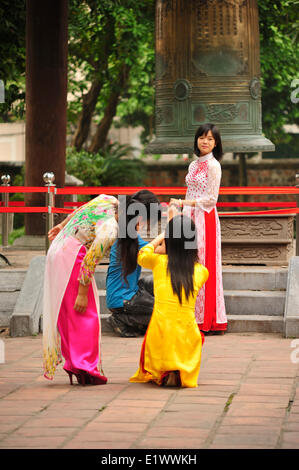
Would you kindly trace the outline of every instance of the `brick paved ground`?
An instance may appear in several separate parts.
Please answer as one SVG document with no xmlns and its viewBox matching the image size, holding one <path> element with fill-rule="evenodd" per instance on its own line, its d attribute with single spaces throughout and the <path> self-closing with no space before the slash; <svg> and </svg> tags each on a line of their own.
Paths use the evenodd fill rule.
<svg viewBox="0 0 299 470">
<path fill-rule="evenodd" d="M 205 341 L 198 389 L 161 388 L 153 384 L 132 384 L 127 381 L 137 368 L 142 338 L 122 338 L 105 334 L 102 339 L 104 370 L 110 381 L 106 386 L 70 386 L 61 365 L 53 382 L 48 381 L 42 377 L 42 337 L 11 338 L 1 334 L 5 347 L 5 362 L 0 365 L 0 449 L 32 448 L 59 449 L 221 449 L 299 449 L 299 339 L 297 343 L 298 353 L 291 346 L 292 340 L 282 338 L 278 335 L 266 334 L 229 334 L 223 336 L 208 336 Z M 290 359 L 292 351 L 296 363 Z"/>
</svg>

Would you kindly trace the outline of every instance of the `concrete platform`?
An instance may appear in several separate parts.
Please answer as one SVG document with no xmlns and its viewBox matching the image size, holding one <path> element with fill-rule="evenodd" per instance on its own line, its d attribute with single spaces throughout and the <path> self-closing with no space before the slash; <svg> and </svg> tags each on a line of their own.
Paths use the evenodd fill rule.
<svg viewBox="0 0 299 470">
<path fill-rule="evenodd" d="M 198 380 L 198 389 L 161 388 L 153 384 L 131 384 L 128 379 L 137 369 L 141 345 L 143 338 L 122 338 L 107 334 L 102 335 L 103 368 L 108 378 L 107 385 L 82 387 L 78 384 L 69 385 L 68 377 L 59 365 L 54 381 L 43 379 L 42 360 L 42 337 L 11 338 L 2 333 L 0 337 L 4 354 L 0 366 L 0 449 L 97 449 L 96 454 L 89 455 L 89 465 L 95 457 L 97 463 L 101 462 L 101 456 L 109 452 L 112 457 L 121 449 L 130 451 L 134 456 L 134 450 L 144 449 L 151 456 L 154 449 L 163 449 L 165 454 L 170 449 L 211 450 L 210 461 L 218 457 L 212 452 L 217 449 L 299 449 L 299 344 L 278 334 L 246 333 L 232 333 L 221 336 L 207 336 L 203 348 L 201 369 Z M 26 460 L 27 455 L 13 453 L 12 458 L 20 456 Z M 70 460 L 81 457 L 71 451 Z M 234 455 L 229 454 L 230 466 Z"/>
</svg>

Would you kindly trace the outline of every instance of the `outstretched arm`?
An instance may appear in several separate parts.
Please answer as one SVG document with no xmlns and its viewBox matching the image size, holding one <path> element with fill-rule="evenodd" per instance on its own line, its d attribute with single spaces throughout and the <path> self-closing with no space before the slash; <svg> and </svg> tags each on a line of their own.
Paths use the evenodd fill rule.
<svg viewBox="0 0 299 470">
<path fill-rule="evenodd" d="M 205 211 L 209 213 L 213 209 L 215 208 L 217 203 L 221 178 L 221 168 L 219 164 L 214 164 L 209 167 L 207 187 L 205 194 L 199 198 L 190 200 L 186 200 L 170 199 L 170 204 L 174 204 L 178 207 L 190 206 L 193 207 L 198 207 Z"/>
<path fill-rule="evenodd" d="M 48 233 L 48 237 L 50 241 L 54 240 L 55 238 L 58 234 L 71 219 L 76 213 L 80 208 L 81 207 L 79 207 L 71 213 L 60 223 L 55 226 L 51 229 L 50 229 Z"/>
<path fill-rule="evenodd" d="M 139 250 L 137 259 L 137 263 L 141 266 L 147 269 L 153 269 L 157 260 L 159 257 L 159 253 L 156 252 L 157 247 L 159 247 L 163 241 L 165 236 L 164 232 L 159 235 L 156 238 Z"/>
</svg>

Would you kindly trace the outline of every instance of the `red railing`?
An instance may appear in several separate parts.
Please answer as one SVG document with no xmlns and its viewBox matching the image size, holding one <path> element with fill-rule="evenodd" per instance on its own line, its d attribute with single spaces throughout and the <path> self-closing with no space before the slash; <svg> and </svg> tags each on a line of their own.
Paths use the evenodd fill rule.
<svg viewBox="0 0 299 470">
<path fill-rule="evenodd" d="M 8 213 L 43 213 L 47 214 L 46 221 L 46 232 L 53 224 L 53 218 L 54 214 L 68 214 L 72 212 L 74 207 L 77 207 L 85 203 L 74 201 L 66 201 L 63 208 L 55 207 L 55 195 L 85 195 L 94 196 L 100 194 L 107 194 L 116 196 L 133 194 L 139 190 L 144 189 L 148 189 L 158 196 L 185 196 L 186 191 L 186 187 L 113 187 L 109 186 L 95 187 L 73 187 L 57 188 L 55 185 L 49 184 L 42 187 L 36 187 L 14 186 L 4 185 L 0 186 L 0 192 L 4 201 L 0 205 L 0 214 L 2 213 L 3 220 L 2 229 L 2 243 L 5 247 L 3 240 L 8 244 L 8 220 L 7 222 Z M 296 233 L 299 234 L 299 187 L 283 186 L 279 187 L 220 187 L 219 195 L 232 195 L 236 196 L 243 195 L 294 195 L 294 201 L 286 202 L 217 202 L 217 208 L 226 208 L 235 207 L 239 209 L 244 207 L 253 208 L 267 208 L 266 210 L 221 212 L 220 216 L 287 215 L 296 215 Z M 37 207 L 27 207 L 23 201 L 9 201 L 9 194 L 14 193 L 45 193 L 45 206 Z M 296 250 L 296 255 L 299 255 L 299 238 L 297 235 Z M 162 206 L 167 207 L 167 202 L 162 202 Z M 49 241 L 46 236 L 46 248 Z"/>
<path fill-rule="evenodd" d="M 8 186 L 0 186 L 0 193 L 6 194 L 13 193 L 42 193 L 56 195 L 96 195 L 100 194 L 119 195 L 130 195 L 141 189 L 148 189 L 157 195 L 184 196 L 186 192 L 186 187 L 148 187 L 144 188 L 138 187 L 75 187 L 57 188 L 56 186 L 42 187 Z M 232 212 L 224 212 L 220 215 L 242 215 L 283 214 L 291 213 L 295 214 L 299 213 L 296 201 L 288 202 L 217 202 L 217 208 L 234 207 L 247 207 L 284 208 L 282 209 L 271 209 L 264 211 Z M 85 203 L 84 202 L 66 201 L 63 208 L 58 208 L 48 204 L 44 206 L 34 207 L 25 206 L 25 201 L 8 201 L 8 204 L 0 203 L 0 213 L 72 213 L 71 207 L 77 207 Z M 299 187 L 281 186 L 283 187 L 220 187 L 219 195 L 287 195 L 299 195 Z M 162 203 L 164 206 L 168 203 Z"/>
</svg>

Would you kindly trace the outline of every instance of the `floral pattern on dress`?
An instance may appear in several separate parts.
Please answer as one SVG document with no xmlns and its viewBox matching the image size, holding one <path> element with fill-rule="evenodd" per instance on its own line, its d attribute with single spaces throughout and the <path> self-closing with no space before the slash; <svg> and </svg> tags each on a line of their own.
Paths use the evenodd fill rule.
<svg viewBox="0 0 299 470">
<path fill-rule="evenodd" d="M 116 223 L 115 219 L 109 219 L 101 225 L 101 229 L 98 234 L 96 232 L 94 240 L 86 254 L 81 264 L 81 266 L 78 279 L 81 284 L 86 285 L 90 283 L 93 275 L 95 271 L 97 265 L 103 257 L 108 248 L 109 248 L 116 238 Z"/>
<path fill-rule="evenodd" d="M 109 218 L 114 217 L 114 209 L 111 202 L 116 200 L 115 197 L 102 194 L 85 204 L 75 211 L 73 216 L 63 229 L 57 236 L 55 239 L 55 245 L 58 250 L 69 236 L 75 236 L 89 249 L 93 242 L 96 236 L 96 229 Z"/>
</svg>

